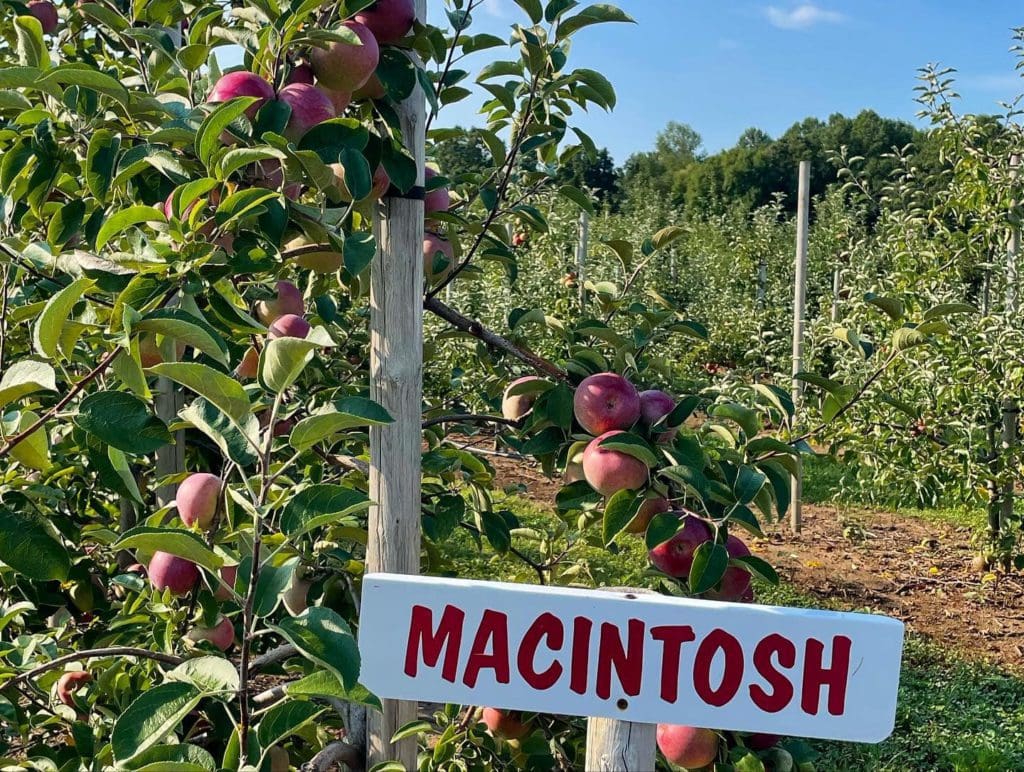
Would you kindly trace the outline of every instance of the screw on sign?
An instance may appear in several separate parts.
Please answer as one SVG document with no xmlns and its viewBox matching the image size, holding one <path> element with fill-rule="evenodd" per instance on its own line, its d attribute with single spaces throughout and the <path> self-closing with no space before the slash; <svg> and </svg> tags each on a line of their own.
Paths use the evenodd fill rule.
<svg viewBox="0 0 1024 772">
<path fill-rule="evenodd" d="M 878 615 L 760 606 L 628 593 L 372 573 L 364 579 L 359 645 L 362 662 L 361 682 L 378 696 L 396 699 L 499 705 L 510 709 L 606 718 L 641 723 L 666 723 L 874 743 L 884 740 L 893 730 L 904 628 L 902 622 Z"/>
</svg>

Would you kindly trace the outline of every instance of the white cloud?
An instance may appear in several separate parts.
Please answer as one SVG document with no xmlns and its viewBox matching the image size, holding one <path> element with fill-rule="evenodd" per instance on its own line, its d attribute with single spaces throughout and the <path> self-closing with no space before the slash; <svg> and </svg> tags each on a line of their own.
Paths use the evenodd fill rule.
<svg viewBox="0 0 1024 772">
<path fill-rule="evenodd" d="M 847 16 L 836 11 L 825 9 L 811 3 L 805 3 L 788 9 L 784 9 L 774 6 L 769 6 L 765 9 L 765 13 L 770 23 L 777 28 L 791 30 L 806 29 L 818 24 L 826 23 L 833 24 L 840 23 L 846 20 Z"/>
</svg>

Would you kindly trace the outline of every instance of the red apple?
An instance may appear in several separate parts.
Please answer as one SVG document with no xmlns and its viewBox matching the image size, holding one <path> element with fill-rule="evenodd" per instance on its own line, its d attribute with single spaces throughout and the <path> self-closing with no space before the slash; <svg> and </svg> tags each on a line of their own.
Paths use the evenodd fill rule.
<svg viewBox="0 0 1024 772">
<path fill-rule="evenodd" d="M 278 95 L 278 99 L 291 106 L 291 114 L 283 133 L 290 140 L 297 142 L 313 127 L 336 116 L 334 105 L 325 93 L 314 86 L 304 83 L 291 83 L 282 88 Z"/>
<path fill-rule="evenodd" d="M 537 391 L 517 394 L 509 394 L 513 388 L 521 384 L 542 381 L 538 376 L 525 376 L 512 381 L 505 390 L 502 401 L 502 416 L 509 420 L 520 420 L 531 410 L 538 395 Z"/>
<path fill-rule="evenodd" d="M 627 430 L 640 418 L 640 399 L 636 388 L 625 378 L 614 373 L 601 373 L 585 378 L 577 388 L 574 395 L 574 412 L 577 420 L 588 433 L 598 435 L 614 430 Z"/>
<path fill-rule="evenodd" d="M 314 72 L 310 64 L 302 63 L 293 67 L 286 80 L 286 84 L 297 83 L 303 83 L 313 85 L 315 81 Z"/>
<path fill-rule="evenodd" d="M 684 578 L 688 576 L 693 562 L 693 555 L 698 546 L 714 538 L 710 526 L 704 521 L 689 513 L 683 513 L 683 527 L 668 540 L 650 550 L 649 559 L 656 568 L 673 577 Z"/>
<path fill-rule="evenodd" d="M 379 61 L 379 47 L 372 31 L 359 21 L 350 20 L 341 24 L 356 34 L 362 44 L 358 45 L 337 41 L 333 42 L 326 48 L 313 47 L 310 56 L 313 70 L 319 83 L 328 88 L 346 92 L 351 92 L 363 86 L 375 72 Z"/>
<path fill-rule="evenodd" d="M 529 723 L 524 723 L 520 712 L 491 708 L 483 709 L 482 719 L 490 732 L 495 735 L 514 740 L 520 739 L 530 732 Z"/>
<path fill-rule="evenodd" d="M 259 353 L 254 346 L 249 346 L 235 370 L 235 374 L 238 379 L 246 380 L 250 380 L 258 376 Z"/>
<path fill-rule="evenodd" d="M 226 565 L 221 567 L 219 573 L 224 582 L 234 588 L 237 579 L 238 565 Z M 220 601 L 225 601 L 231 599 L 231 592 L 225 587 L 218 583 L 214 592 L 214 599 Z"/>
<path fill-rule="evenodd" d="M 688 769 L 698 769 L 709 765 L 716 759 L 719 745 L 719 737 L 713 730 L 668 724 L 658 724 L 656 732 L 657 745 L 668 761 Z"/>
<path fill-rule="evenodd" d="M 141 366 L 145 368 L 151 367 L 164 361 L 163 356 L 157 343 L 155 333 L 142 333 L 139 338 L 139 349 Z M 179 361 L 183 355 L 185 350 L 185 343 L 180 342 L 175 342 L 175 350 Z"/>
<path fill-rule="evenodd" d="M 728 566 L 718 588 L 707 591 L 704 595 L 711 599 L 732 602 L 742 602 L 745 594 L 751 590 L 752 581 L 751 574 L 745 569 L 735 566 Z M 750 556 L 750 551 L 746 544 L 739 538 L 730 534 L 728 537 L 726 547 L 730 558 Z"/>
<path fill-rule="evenodd" d="M 293 314 L 285 314 L 273 322 L 268 329 L 268 338 L 272 340 L 278 338 L 288 337 L 301 338 L 305 338 L 311 330 L 311 326 L 303 317 Z"/>
<path fill-rule="evenodd" d="M 601 447 L 601 443 L 607 438 L 623 433 L 620 429 L 602 434 L 589 443 L 583 455 L 583 469 L 586 480 L 595 490 L 605 496 L 610 496 L 621 490 L 642 488 L 648 481 L 649 469 L 645 463 L 634 457 L 623 452 Z"/>
<path fill-rule="evenodd" d="M 778 735 L 763 733 L 755 733 L 744 738 L 744 743 L 747 748 L 757 751 L 766 750 L 776 745 L 782 737 Z"/>
<path fill-rule="evenodd" d="M 227 101 L 234 98 L 245 96 L 256 97 L 260 98 L 244 112 L 251 121 L 256 114 L 266 101 L 274 98 L 274 89 L 266 80 L 255 74 L 247 71 L 234 71 L 225 74 L 218 80 L 209 94 L 208 101 L 212 103 Z"/>
<path fill-rule="evenodd" d="M 432 232 L 429 231 L 425 233 L 423 244 L 424 276 L 429 280 L 436 281 L 447 275 L 454 266 L 454 252 L 451 242 Z M 433 269 L 435 257 L 439 252 L 444 255 L 447 261 L 446 267 L 435 275 Z"/>
<path fill-rule="evenodd" d="M 353 92 L 352 97 L 355 100 L 363 100 L 367 99 L 376 100 L 383 99 L 386 95 L 386 89 L 376 74 L 373 74 L 365 85 Z"/>
<path fill-rule="evenodd" d="M 199 578 L 199 571 L 195 564 L 188 560 L 162 551 L 156 551 L 153 556 L 148 567 L 149 578 L 155 589 L 162 591 L 169 588 L 173 595 L 181 596 L 187 594 L 195 585 Z"/>
<path fill-rule="evenodd" d="M 40 22 L 42 30 L 45 34 L 52 35 L 56 33 L 59 22 L 58 13 L 55 5 L 48 0 L 31 0 L 27 5 L 30 14 Z"/>
<path fill-rule="evenodd" d="M 221 616 L 213 627 L 194 626 L 185 636 L 194 643 L 201 641 L 208 641 L 221 651 L 228 651 L 234 643 L 235 631 L 231 622 L 227 617 Z"/>
<path fill-rule="evenodd" d="M 304 311 L 304 302 L 302 293 L 293 283 L 286 281 L 278 281 L 276 285 L 277 296 L 275 300 L 269 301 L 259 301 L 256 306 L 256 313 L 259 320 L 264 324 L 269 326 L 277 319 L 287 314 L 301 315 Z"/>
<path fill-rule="evenodd" d="M 74 698 L 74 692 L 94 679 L 88 671 L 70 671 L 62 674 L 57 683 L 56 692 L 58 698 L 60 702 L 70 707 L 75 707 Z"/>
<path fill-rule="evenodd" d="M 651 498 L 646 498 L 640 506 L 635 517 L 625 529 L 627 533 L 637 534 L 641 534 L 645 533 L 648 526 L 653 517 L 658 514 L 670 511 L 671 507 L 670 502 L 661 496 Z"/>
<path fill-rule="evenodd" d="M 369 6 L 355 15 L 354 19 L 370 29 L 378 43 L 396 43 L 408 34 L 412 28 L 415 18 L 414 0 L 377 0 Z"/>
<path fill-rule="evenodd" d="M 187 527 L 197 526 L 201 529 L 208 530 L 213 523 L 224 482 L 217 476 L 207 473 L 196 473 L 190 475 L 180 484 L 176 494 L 176 504 L 180 518 Z"/>
<path fill-rule="evenodd" d="M 648 430 L 664 417 L 669 415 L 675 407 L 675 400 L 669 395 L 663 391 L 657 390 L 647 390 L 639 393 L 641 414 L 641 422 Z M 672 440 L 678 431 L 678 427 L 662 427 L 665 430 L 658 433 L 653 437 L 656 442 L 667 442 Z"/>
<path fill-rule="evenodd" d="M 317 87 L 326 95 L 331 102 L 334 108 L 336 116 L 342 116 L 352 100 L 352 93 L 346 91 L 330 89 L 318 84 Z"/>
<path fill-rule="evenodd" d="M 450 206 L 450 196 L 447 187 L 439 187 L 425 192 L 424 205 L 425 215 L 428 217 L 432 214 L 440 212 L 447 212 Z M 425 184 L 438 175 L 438 172 L 430 167 L 424 167 Z"/>
</svg>

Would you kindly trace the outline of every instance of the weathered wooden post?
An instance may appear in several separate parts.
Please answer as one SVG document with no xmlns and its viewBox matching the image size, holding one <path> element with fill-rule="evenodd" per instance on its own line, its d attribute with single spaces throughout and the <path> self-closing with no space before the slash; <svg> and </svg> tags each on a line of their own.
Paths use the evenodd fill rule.
<svg viewBox="0 0 1024 772">
<path fill-rule="evenodd" d="M 792 372 L 792 397 L 797 417 L 801 407 L 803 392 L 803 383 L 795 377 L 802 369 L 804 327 L 809 215 L 809 183 L 810 161 L 801 161 L 799 167 L 799 177 L 795 269 L 793 327 Z M 802 458 L 797 459 L 797 472 L 792 481 L 790 509 L 790 525 L 793 533 L 799 533 L 802 525 L 802 487 L 803 467 Z"/>
<path fill-rule="evenodd" d="M 395 421 L 385 426 L 371 428 L 369 492 L 373 505 L 369 512 L 369 534 L 366 572 L 419 573 L 421 497 L 421 438 L 423 262 L 421 257 L 424 227 L 425 98 L 419 84 L 410 96 L 396 107 L 404 145 L 415 160 L 417 171 L 416 185 L 409 194 L 385 197 L 376 220 L 379 250 L 371 268 L 370 315 L 370 395 L 387 410 Z M 367 767 L 393 759 L 411 770 L 416 769 L 417 747 L 415 736 L 392 744 L 394 732 L 417 717 L 416 702 L 383 700 L 383 712 L 370 711 L 367 721 Z M 426 20 L 426 0 L 416 0 L 417 19 Z"/>
<path fill-rule="evenodd" d="M 1013 476 L 1006 471 L 1012 466 L 1012 455 L 1018 443 L 1018 428 L 1020 409 L 1016 400 L 1007 397 L 1002 403 L 1002 440 L 1004 456 L 1003 472 L 1007 478 L 1004 482 L 1000 500 L 1000 532 L 1004 531 L 1013 515 L 1015 501 Z M 1012 200 L 1012 219 L 1007 245 L 1005 316 L 1010 325 L 1016 322 L 1018 308 L 1018 266 L 1017 261 L 1020 239 L 1020 230 L 1017 218 L 1017 200 L 1015 195 Z M 1011 179 L 1015 185 L 1018 177 L 1019 156 L 1015 154 L 1011 158 Z"/>
<path fill-rule="evenodd" d="M 582 211 L 579 220 L 579 236 L 576 254 L 577 272 L 577 281 L 581 308 L 586 306 L 586 291 L 584 286 L 585 276 L 585 267 L 588 249 L 589 229 L 589 217 L 586 211 Z"/>
<path fill-rule="evenodd" d="M 838 265 L 833 272 L 832 293 L 833 293 L 830 317 L 831 323 L 837 323 L 839 319 L 839 297 L 841 290 L 841 269 Z"/>
</svg>

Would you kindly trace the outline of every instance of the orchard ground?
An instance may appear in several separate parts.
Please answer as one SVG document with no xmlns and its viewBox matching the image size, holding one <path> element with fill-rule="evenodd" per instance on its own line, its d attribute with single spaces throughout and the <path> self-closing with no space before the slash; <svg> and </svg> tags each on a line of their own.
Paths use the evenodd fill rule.
<svg viewBox="0 0 1024 772">
<path fill-rule="evenodd" d="M 757 586 L 759 602 L 886 614 L 905 621 L 908 628 L 895 733 L 878 746 L 813 741 L 819 770 L 942 770 L 996 772 L 1024 769 L 1024 585 L 1019 576 L 973 570 L 971 537 L 983 520 L 983 513 L 943 510 L 879 510 L 833 498 L 838 468 L 817 459 L 808 465 L 804 530 L 795 537 L 784 523 L 766 525 L 766 538 L 751 540 L 751 549 L 778 567 L 781 587 Z M 542 564 L 566 545 L 555 547 L 559 521 L 550 504 L 558 485 L 528 463 L 491 456 L 503 494 L 494 504 L 517 514 L 525 530 L 513 535 L 513 546 Z M 637 586 L 648 585 L 646 551 L 639 539 L 627 536 L 617 555 L 582 544 L 573 545 L 562 558 L 574 581 L 584 585 Z M 487 546 L 480 552 L 468 533 L 459 535 L 448 556 L 459 577 L 537 582 L 537 574 L 517 557 L 497 555 Z M 431 570 L 445 574 L 444 564 Z"/>
</svg>

